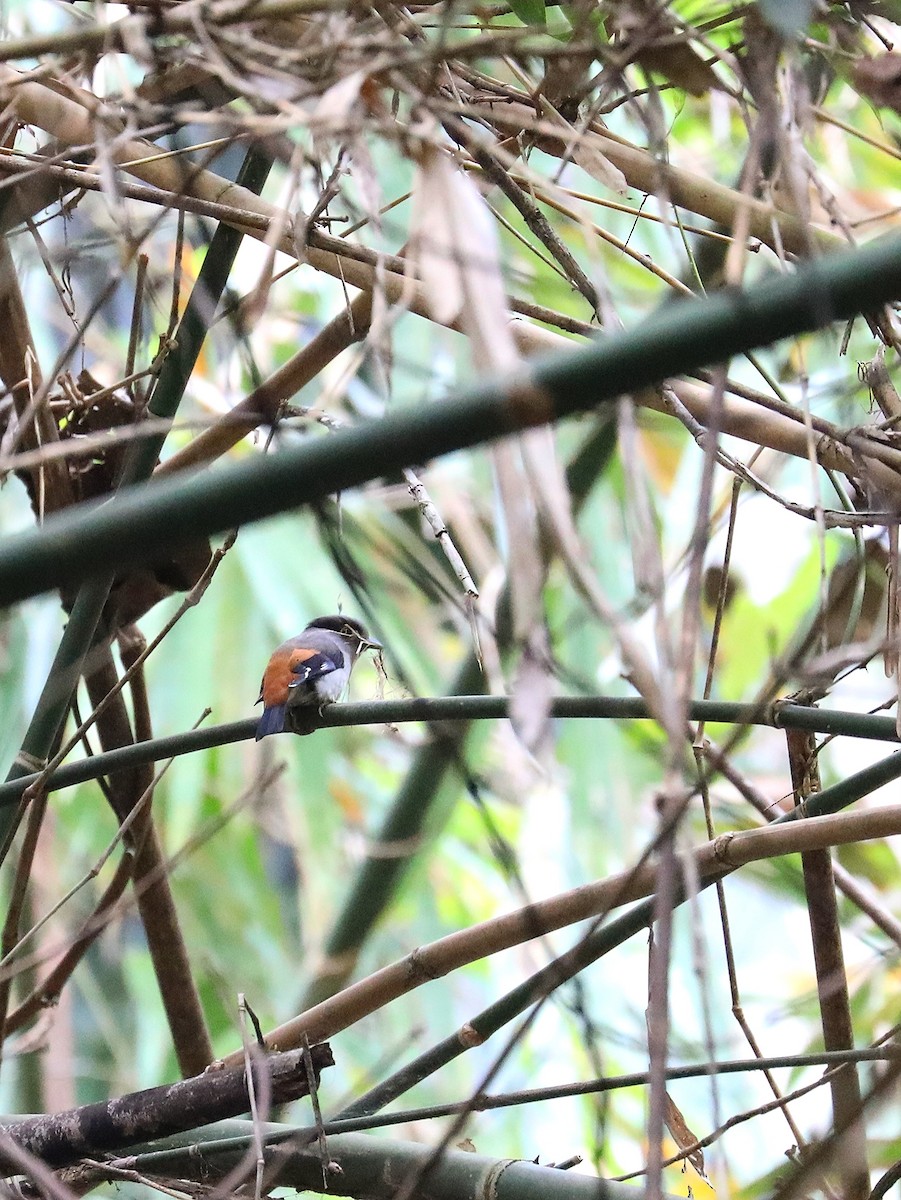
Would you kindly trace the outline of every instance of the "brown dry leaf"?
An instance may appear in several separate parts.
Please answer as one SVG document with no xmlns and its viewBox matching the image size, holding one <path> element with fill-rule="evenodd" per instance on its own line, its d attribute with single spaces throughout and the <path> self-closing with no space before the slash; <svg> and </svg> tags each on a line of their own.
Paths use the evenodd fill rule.
<svg viewBox="0 0 901 1200">
<path fill-rule="evenodd" d="M 683 1153 L 689 1146 L 695 1146 L 698 1139 L 687 1124 L 682 1113 L 667 1092 L 665 1096 L 666 1106 L 664 1119 L 667 1129 L 679 1148 Z M 698 1147 L 687 1154 L 687 1160 L 702 1178 L 707 1179 L 704 1170 L 704 1158 L 702 1149 Z"/>
<path fill-rule="evenodd" d="M 896 566 L 879 536 L 863 541 L 862 563 L 855 554 L 839 561 L 830 574 L 827 585 L 827 600 L 825 609 L 818 622 L 825 646 L 831 649 L 852 642 L 866 642 L 873 638 L 884 619 L 889 579 L 894 573 Z M 855 623 L 850 624 L 853 615 Z"/>
<path fill-rule="evenodd" d="M 580 137 L 576 143 L 572 153 L 573 161 L 587 173 L 592 179 L 621 196 L 628 195 L 629 186 L 625 176 L 599 149 L 600 139 L 593 137 Z"/>
<path fill-rule="evenodd" d="M 520 361 L 507 320 L 507 298 L 502 278 L 499 245 L 493 219 L 475 183 L 456 167 L 448 153 L 425 141 L 419 153 L 413 187 L 410 249 L 407 261 L 423 283 L 433 317 L 442 324 L 459 324 L 471 340 L 477 365 L 483 370 L 503 371 L 513 369 Z"/>
<path fill-rule="evenodd" d="M 459 222 L 449 202 L 449 190 L 453 189 L 454 169 L 444 154 L 426 145 L 418 158 L 412 193 L 411 233 L 407 261 L 423 283 L 432 315 L 441 323 L 450 325 L 457 322 L 463 311 L 466 299 L 465 264 L 462 247 L 457 241 Z"/>
<path fill-rule="evenodd" d="M 363 212 L 369 221 L 372 228 L 381 231 L 381 206 L 384 201 L 377 171 L 364 136 L 352 136 L 347 145 L 349 162 L 348 173 L 354 180 Z"/>
<path fill-rule="evenodd" d="M 458 324 L 469 337 L 476 365 L 486 371 L 507 372 L 519 365 L 519 355 L 509 322 L 497 234 L 492 217 L 473 181 L 457 169 L 450 156 L 430 143 L 423 143 L 416 172 L 410 254 L 438 321 Z M 537 759 L 547 756 L 552 745 L 551 705 L 553 685 L 543 598 L 548 563 L 539 528 L 540 492 L 528 460 L 530 453 L 542 459 L 541 487 L 555 492 L 553 479 L 545 479 L 545 472 L 554 473 L 553 440 L 545 430 L 501 442 L 494 450 L 494 472 L 506 529 L 507 565 L 512 596 L 513 639 L 524 651 L 511 686 L 510 719 L 520 741 Z M 552 453 L 544 456 L 548 442 Z M 543 452 L 535 450 L 534 438 Z"/>
<path fill-rule="evenodd" d="M 524 455 L 545 535 L 564 561 L 574 586 L 602 622 L 610 626 L 616 638 L 629 679 L 646 701 L 652 713 L 672 737 L 678 737 L 680 727 L 670 689 L 661 689 L 651 660 L 640 640 L 633 633 L 607 597 L 593 571 L 573 520 L 568 491 L 555 452 L 552 432 L 547 428 L 532 431 L 523 439 Z"/>
<path fill-rule="evenodd" d="M 340 133 L 345 130 L 355 109 L 359 106 L 361 96 L 367 77 L 365 71 L 356 71 L 343 78 L 326 90 L 317 103 L 309 119 L 311 131 L 315 136 Z"/>
<path fill-rule="evenodd" d="M 552 748 L 552 724 L 550 714 L 554 688 L 552 675 L 549 669 L 550 651 L 547 629 L 542 618 L 536 621 L 526 641 L 514 678 L 510 701 L 510 719 L 519 740 L 539 762 L 546 762 Z"/>
<path fill-rule="evenodd" d="M 645 70 L 661 75 L 669 82 L 697 97 L 701 97 L 711 90 L 722 88 L 722 84 L 710 65 L 687 42 L 679 40 L 664 40 L 637 53 L 637 60 Z"/>
<path fill-rule="evenodd" d="M 543 115 L 566 130 L 568 139 L 567 156 L 587 173 L 592 179 L 620 195 L 626 195 L 630 189 L 624 173 L 611 162 L 607 156 L 601 151 L 602 139 L 595 134 L 580 132 L 553 107 L 546 100 L 544 96 L 539 96 L 538 99 Z"/>
<path fill-rule="evenodd" d="M 723 85 L 710 65 L 693 47 L 686 37 L 660 8 L 643 0 L 633 0 L 616 8 L 615 20 L 608 22 L 614 26 L 616 35 L 615 44 L 617 50 L 639 64 L 645 70 L 662 76 L 673 85 L 699 97 L 714 89 L 722 89 Z"/>
<path fill-rule="evenodd" d="M 410 257 L 425 288 L 434 316 L 441 322 L 458 324 L 469 337 L 479 369 L 499 373 L 513 370 L 521 361 L 510 326 L 497 237 L 494 221 L 475 184 L 457 168 L 448 153 L 425 141 L 418 157 L 414 183 Z M 547 573 L 530 470 L 524 461 L 532 434 L 500 443 L 494 450 L 494 467 L 506 532 L 508 575 L 513 601 L 514 640 L 524 651 L 511 691 L 511 720 L 518 737 L 531 754 L 541 757 L 551 746 L 550 708 L 553 689 L 543 603 L 543 588 Z"/>
<path fill-rule="evenodd" d="M 889 107 L 901 114 L 901 52 L 887 52 L 878 56 L 859 60 L 852 69 L 852 78 L 857 91 L 878 107 Z"/>
<path fill-rule="evenodd" d="M 550 708 L 553 689 L 544 617 L 543 588 L 547 573 L 547 563 L 541 542 L 534 490 L 524 460 L 527 440 L 533 435 L 528 434 L 523 437 L 498 443 L 493 454 L 495 473 L 506 529 L 508 577 L 512 600 L 514 642 L 522 648 L 522 657 L 511 688 L 510 718 L 518 737 L 531 754 L 539 756 L 550 747 Z"/>
</svg>

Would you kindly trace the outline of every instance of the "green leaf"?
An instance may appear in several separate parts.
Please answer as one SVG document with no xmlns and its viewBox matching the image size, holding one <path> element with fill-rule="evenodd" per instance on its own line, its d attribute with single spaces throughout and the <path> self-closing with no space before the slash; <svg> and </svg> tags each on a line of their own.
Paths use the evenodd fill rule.
<svg viewBox="0 0 901 1200">
<path fill-rule="evenodd" d="M 525 25 L 546 25 L 546 9 L 545 0 L 510 0 L 510 8 L 517 18 Z"/>
</svg>

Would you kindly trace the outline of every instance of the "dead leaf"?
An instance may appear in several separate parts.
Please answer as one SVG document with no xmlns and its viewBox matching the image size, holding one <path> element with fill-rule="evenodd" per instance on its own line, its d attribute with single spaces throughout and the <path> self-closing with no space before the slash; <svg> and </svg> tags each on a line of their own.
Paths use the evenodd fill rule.
<svg viewBox="0 0 901 1200">
<path fill-rule="evenodd" d="M 685 34 L 679 30 L 669 15 L 659 6 L 643 0 L 632 0 L 617 6 L 614 17 L 608 19 L 607 24 L 614 36 L 614 47 L 628 61 L 636 62 L 646 71 L 661 75 L 669 82 L 695 96 L 702 96 L 713 89 L 722 89 L 723 85 L 710 65 L 693 47 Z"/>
<path fill-rule="evenodd" d="M 476 364 L 483 370 L 503 371 L 513 369 L 520 361 L 507 319 L 507 298 L 502 276 L 499 245 L 494 221 L 475 183 L 456 166 L 448 152 L 424 140 L 418 153 L 413 188 L 410 249 L 407 260 L 423 284 L 433 318 L 446 325 L 458 325 L 471 338 Z"/>
<path fill-rule="evenodd" d="M 316 136 L 331 134 L 344 131 L 348 124 L 352 114 L 359 105 L 361 94 L 368 75 L 363 71 L 356 71 L 341 79 L 326 90 L 317 103 L 309 119 L 311 132 Z"/>
<path fill-rule="evenodd" d="M 639 50 L 636 55 L 636 60 L 647 71 L 660 75 L 670 83 L 696 97 L 703 96 L 713 89 L 722 89 L 722 85 L 709 63 L 698 54 L 688 42 L 679 38 L 667 39 Z"/>
<path fill-rule="evenodd" d="M 878 107 L 888 107 L 901 114 L 901 52 L 887 52 L 874 57 L 861 59 L 852 67 L 852 78 L 857 91 Z"/>
<path fill-rule="evenodd" d="M 629 188 L 625 175 L 599 150 L 599 139 L 592 137 L 584 137 L 577 141 L 572 153 L 573 161 L 587 173 L 592 179 L 618 194 L 622 196 L 627 195 Z"/>
<path fill-rule="evenodd" d="M 459 170 L 448 152 L 425 140 L 417 157 L 409 258 L 422 281 L 433 315 L 442 323 L 458 325 L 469 337 L 476 365 L 483 371 L 507 372 L 519 365 L 519 355 L 510 325 L 495 224 L 476 184 Z M 546 753 L 551 745 L 550 711 L 552 687 L 543 600 L 547 563 L 540 532 L 537 507 L 524 457 L 527 437 L 502 441 L 494 450 L 493 459 L 506 536 L 508 576 L 512 596 L 514 639 L 524 652 L 511 689 L 511 721 L 523 745 L 536 757 Z"/>
<path fill-rule="evenodd" d="M 539 98 L 543 115 L 562 126 L 567 132 L 568 142 L 566 155 L 586 172 L 592 179 L 620 195 L 626 195 L 630 189 L 625 176 L 599 148 L 603 141 L 595 134 L 580 132 L 555 109 L 545 101 L 544 96 Z"/>
<path fill-rule="evenodd" d="M 522 653 L 512 687 L 509 710 L 511 723 L 520 741 L 539 762 L 545 761 L 552 747 L 552 724 L 550 712 L 553 695 L 553 677 L 549 668 L 550 650 L 546 628 L 543 619 L 534 624 Z"/>
<path fill-rule="evenodd" d="M 698 1139 L 686 1123 L 683 1115 L 667 1092 L 665 1096 L 666 1106 L 664 1120 L 667 1128 L 677 1145 L 680 1151 L 684 1151 L 697 1143 Z M 704 1169 L 704 1160 L 703 1151 L 699 1146 L 686 1155 L 688 1161 L 702 1178 L 707 1179 Z"/>
</svg>

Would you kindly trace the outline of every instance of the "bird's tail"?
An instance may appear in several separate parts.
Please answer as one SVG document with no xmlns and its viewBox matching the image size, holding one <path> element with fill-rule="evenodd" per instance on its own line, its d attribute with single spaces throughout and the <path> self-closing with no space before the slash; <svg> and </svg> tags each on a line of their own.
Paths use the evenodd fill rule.
<svg viewBox="0 0 901 1200">
<path fill-rule="evenodd" d="M 257 742 L 267 735 L 283 732 L 285 727 L 286 704 L 269 706 L 264 709 L 257 726 L 256 737 Z"/>
</svg>

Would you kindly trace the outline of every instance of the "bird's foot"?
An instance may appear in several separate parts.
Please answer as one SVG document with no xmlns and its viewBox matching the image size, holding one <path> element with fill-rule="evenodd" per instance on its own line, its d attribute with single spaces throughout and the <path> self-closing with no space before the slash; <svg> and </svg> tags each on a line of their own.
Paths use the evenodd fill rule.
<svg viewBox="0 0 901 1200">
<path fill-rule="evenodd" d="M 321 727 L 322 723 L 321 716 L 321 710 L 315 707 L 301 708 L 289 709 L 286 716 L 285 729 L 297 735 L 304 736 L 311 734 Z"/>
</svg>

